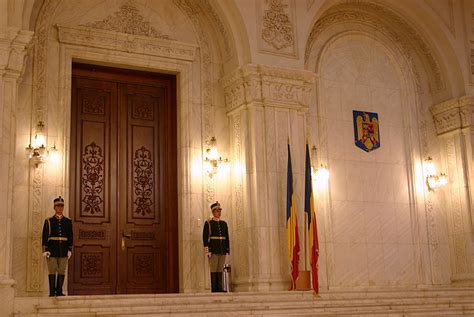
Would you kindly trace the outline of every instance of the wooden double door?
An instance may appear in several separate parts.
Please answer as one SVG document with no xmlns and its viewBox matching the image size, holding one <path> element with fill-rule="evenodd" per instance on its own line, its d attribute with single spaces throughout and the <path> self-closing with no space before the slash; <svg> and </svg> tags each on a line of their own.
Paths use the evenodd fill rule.
<svg viewBox="0 0 474 317">
<path fill-rule="evenodd" d="M 107 294 L 162 293 L 178 292 L 177 175 L 176 108 L 176 79 L 172 76 L 109 68 L 75 63 L 72 72 L 72 103 L 70 173 L 71 177 L 69 213 L 72 217 L 74 228 L 74 250 L 68 271 L 68 294 Z"/>
</svg>

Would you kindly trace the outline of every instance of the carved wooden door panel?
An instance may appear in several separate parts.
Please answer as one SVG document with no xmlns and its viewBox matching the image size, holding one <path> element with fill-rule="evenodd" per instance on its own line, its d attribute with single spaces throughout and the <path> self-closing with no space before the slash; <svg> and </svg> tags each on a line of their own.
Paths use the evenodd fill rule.
<svg viewBox="0 0 474 317">
<path fill-rule="evenodd" d="M 75 238 L 73 256 L 69 269 L 68 289 L 70 294 L 101 294 L 162 293 L 178 291 L 177 193 L 177 175 L 175 78 L 133 71 L 124 71 L 94 66 L 75 64 L 73 70 L 72 93 L 71 164 L 71 194 L 70 213 L 73 217 Z"/>
<path fill-rule="evenodd" d="M 163 151 L 160 140 L 164 136 L 163 125 L 159 119 L 164 117 L 164 108 L 162 104 L 165 98 L 164 91 L 160 88 L 126 84 L 120 86 L 120 119 L 119 127 L 121 139 L 120 146 L 120 173 L 119 192 L 127 193 L 119 198 L 121 208 L 119 224 L 119 231 L 121 235 L 121 249 L 119 253 L 119 265 L 120 269 L 118 293 L 145 293 L 166 292 L 166 284 L 160 282 L 166 280 L 166 250 L 162 248 L 158 242 L 166 239 L 165 232 L 162 223 L 164 207 L 160 208 L 161 200 L 160 193 L 163 189 L 160 174 L 160 156 Z"/>
</svg>

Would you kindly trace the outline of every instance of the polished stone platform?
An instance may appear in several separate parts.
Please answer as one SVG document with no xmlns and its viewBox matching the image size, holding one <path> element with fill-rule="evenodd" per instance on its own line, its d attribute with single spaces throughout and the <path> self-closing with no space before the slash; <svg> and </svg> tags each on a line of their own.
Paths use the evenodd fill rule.
<svg viewBox="0 0 474 317">
<path fill-rule="evenodd" d="M 258 292 L 210 294 L 209 293 L 99 296 L 70 296 L 57 298 L 41 297 L 24 297 L 15 299 L 14 316 L 23 317 L 70 316 L 208 316 L 474 316 L 474 288 L 437 288 L 435 289 L 383 290 L 340 291 L 324 291 L 317 297 L 311 292 Z"/>
</svg>

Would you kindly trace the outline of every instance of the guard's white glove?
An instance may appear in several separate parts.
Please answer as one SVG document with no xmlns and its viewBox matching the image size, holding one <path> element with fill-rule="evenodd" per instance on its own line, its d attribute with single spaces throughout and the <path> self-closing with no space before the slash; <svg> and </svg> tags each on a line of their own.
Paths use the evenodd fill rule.
<svg viewBox="0 0 474 317">
<path fill-rule="evenodd" d="M 210 254 L 209 249 L 210 248 L 206 247 L 205 246 L 204 251 L 208 258 L 212 257 L 211 256 L 211 252 Z"/>
<path fill-rule="evenodd" d="M 49 251 L 46 251 L 42 253 L 43 257 L 49 258 L 51 254 Z"/>
<path fill-rule="evenodd" d="M 67 257 L 69 260 L 72 255 L 72 251 L 68 251 L 67 253 Z"/>
</svg>

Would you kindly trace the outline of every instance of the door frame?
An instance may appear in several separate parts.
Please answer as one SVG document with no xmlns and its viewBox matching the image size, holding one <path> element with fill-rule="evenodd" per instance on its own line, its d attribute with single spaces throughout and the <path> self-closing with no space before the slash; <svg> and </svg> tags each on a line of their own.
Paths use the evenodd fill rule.
<svg viewBox="0 0 474 317">
<path fill-rule="evenodd" d="M 201 69 L 201 63 L 196 45 L 149 39 L 152 43 L 159 42 L 161 46 L 169 48 L 168 53 L 162 54 L 167 50 L 153 52 L 146 58 L 142 55 L 123 51 L 118 54 L 113 54 L 109 51 L 102 49 L 102 41 L 100 37 L 90 39 L 85 47 L 78 34 L 81 30 L 69 29 L 70 33 L 66 36 L 59 36 L 59 78 L 72 78 L 72 62 L 79 62 L 126 69 L 134 69 L 160 73 L 167 73 L 176 75 L 177 149 L 177 184 L 178 198 L 176 231 L 178 232 L 178 251 L 177 263 L 172 264 L 177 270 L 180 292 L 192 291 L 197 289 L 196 285 L 206 282 L 205 276 L 206 268 L 205 263 L 198 263 L 193 265 L 190 261 L 184 261 L 184 254 L 188 256 L 194 252 L 191 243 L 193 234 L 182 225 L 190 215 L 183 216 L 183 210 L 191 210 L 192 191 L 191 166 L 190 159 L 195 149 L 190 144 L 201 143 L 200 135 L 193 135 L 193 139 L 189 132 L 192 126 L 201 126 L 201 118 L 186 115 L 192 112 L 193 102 L 200 99 L 203 92 L 200 88 L 202 77 L 197 69 Z M 65 196 L 69 200 L 70 180 L 69 169 L 70 151 L 71 99 L 71 80 L 66 80 L 63 85 L 63 89 L 58 90 L 58 107 L 62 109 L 63 135 L 62 144 L 64 149 L 62 182 Z M 193 187 L 194 194 L 204 195 L 204 190 Z M 183 277 L 193 270 L 196 274 L 192 279 Z M 210 72 L 205 72 L 205 77 L 210 77 Z M 203 87 L 205 91 L 211 87 Z M 200 212 L 203 217 L 204 209 Z M 184 49 L 186 54 L 181 54 Z"/>
</svg>

